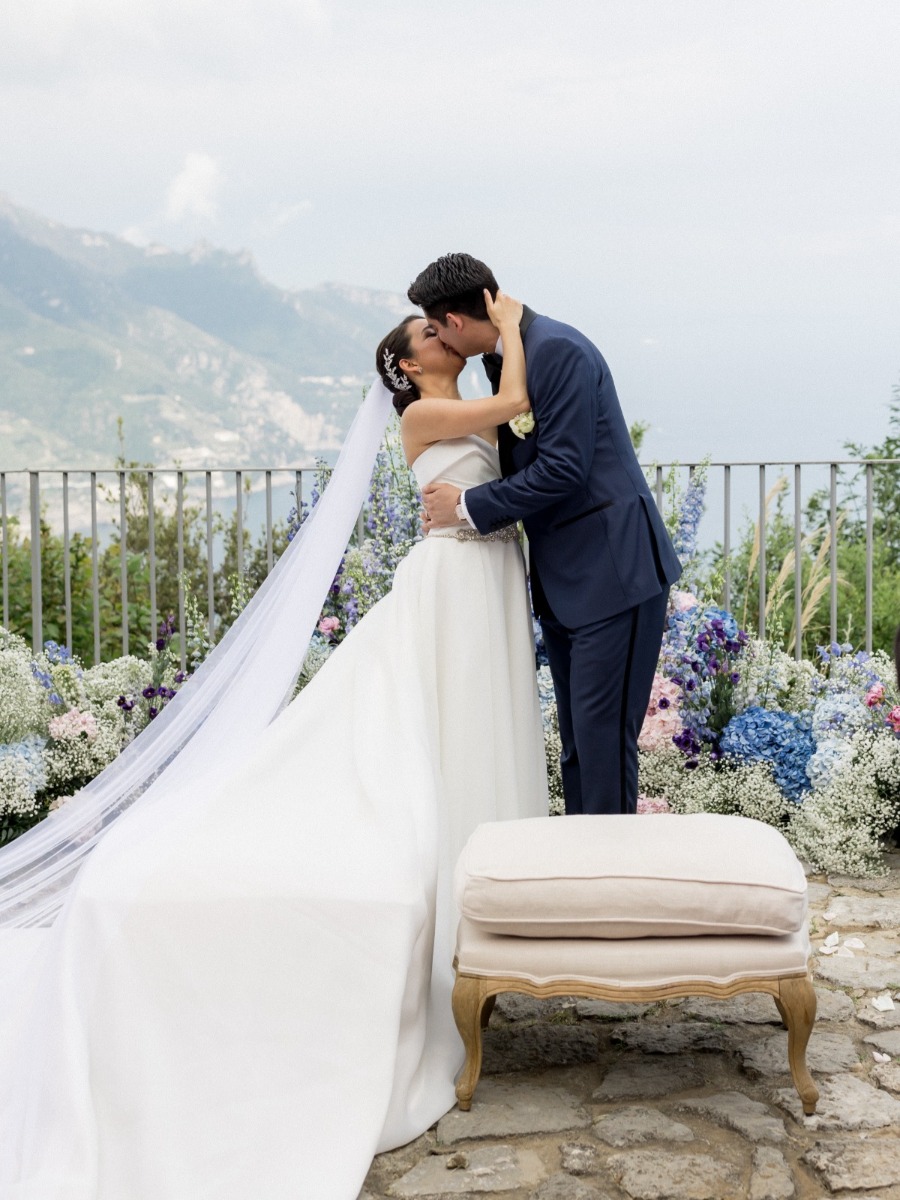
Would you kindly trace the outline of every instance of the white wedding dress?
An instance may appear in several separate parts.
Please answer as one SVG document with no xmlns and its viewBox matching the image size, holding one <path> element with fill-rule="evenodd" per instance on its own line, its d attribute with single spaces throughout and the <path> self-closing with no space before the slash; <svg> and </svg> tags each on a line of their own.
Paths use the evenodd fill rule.
<svg viewBox="0 0 900 1200">
<path fill-rule="evenodd" d="M 266 729 L 239 770 L 218 778 L 213 762 L 202 794 L 167 793 L 125 814 L 89 857 L 59 918 L 50 930 L 14 932 L 34 953 L 0 1012 L 0 1198 L 13 1200 L 355 1200 L 374 1153 L 412 1140 L 451 1107 L 463 1053 L 450 1008 L 455 917 L 450 878 L 456 855 L 478 822 L 547 813 L 544 755 L 522 555 L 516 541 L 463 539 L 441 530 L 416 545 L 398 569 L 393 589 L 359 624 L 295 701 Z M 480 438 L 469 437 L 432 445 L 414 464 L 420 485 L 438 478 L 469 487 L 498 476 L 497 452 Z M 6 969 L 15 958 L 8 940 L 0 949 Z"/>
</svg>

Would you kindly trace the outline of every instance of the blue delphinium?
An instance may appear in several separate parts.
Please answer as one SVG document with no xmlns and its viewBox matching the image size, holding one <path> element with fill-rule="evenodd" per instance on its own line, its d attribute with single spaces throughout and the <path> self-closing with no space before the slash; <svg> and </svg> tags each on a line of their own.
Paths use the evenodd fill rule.
<svg viewBox="0 0 900 1200">
<path fill-rule="evenodd" d="M 731 613 L 714 605 L 698 606 L 675 611 L 669 617 L 661 654 L 662 674 L 680 689 L 678 704 L 683 729 L 674 739 L 675 744 L 688 758 L 687 766 L 694 765 L 704 743 L 711 744 L 714 756 L 718 756 L 718 738 L 734 711 L 734 687 L 740 680 L 740 660 L 748 640 Z"/>
<path fill-rule="evenodd" d="M 676 553 L 683 565 L 689 564 L 697 556 L 698 548 L 697 544 L 699 527 L 705 508 L 705 499 L 707 484 L 707 463 L 704 462 L 693 470 L 680 505 L 677 524 L 673 536 L 673 545 Z"/>
<path fill-rule="evenodd" d="M 815 749 L 815 742 L 811 733 L 809 715 L 751 707 L 730 720 L 720 739 L 720 748 L 727 755 L 739 760 L 770 762 L 776 782 L 787 797 L 795 803 L 800 803 L 811 785 L 805 768 Z"/>
</svg>

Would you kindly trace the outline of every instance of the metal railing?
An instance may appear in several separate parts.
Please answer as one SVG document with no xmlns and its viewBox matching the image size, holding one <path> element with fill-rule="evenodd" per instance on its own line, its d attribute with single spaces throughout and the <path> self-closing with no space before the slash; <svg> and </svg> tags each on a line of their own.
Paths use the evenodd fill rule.
<svg viewBox="0 0 900 1200">
<path fill-rule="evenodd" d="M 42 600 L 42 520 L 62 530 L 62 608 L 55 623 L 71 647 L 73 634 L 72 545 L 77 530 L 90 546 L 91 610 L 94 661 L 101 658 L 100 552 L 103 541 L 118 536 L 121 601 L 121 642 L 124 654 L 129 649 L 129 486 L 139 483 L 146 499 L 146 552 L 149 581 L 149 618 L 145 636 L 153 640 L 159 619 L 158 602 L 159 569 L 156 522 L 160 503 L 174 509 L 179 580 L 177 626 L 185 645 L 185 596 L 181 580 L 185 564 L 186 511 L 188 502 L 201 512 L 205 532 L 206 606 L 210 632 L 215 629 L 216 512 L 227 512 L 233 522 L 238 573 L 242 571 L 248 536 L 259 535 L 265 547 L 265 571 L 274 565 L 276 528 L 310 491 L 314 469 L 241 467 L 224 469 L 157 468 L 75 469 L 44 471 L 0 471 L 0 571 L 3 625 L 8 628 L 10 615 L 10 533 L 14 521 L 21 539 L 30 543 L 31 636 L 34 646 L 43 644 L 46 621 Z M 724 567 L 723 606 L 730 609 L 734 593 L 733 558 L 736 507 L 742 503 L 744 519 L 757 526 L 758 631 L 765 637 L 768 594 L 767 569 L 767 536 L 772 480 L 787 476 L 783 490 L 793 494 L 793 613 L 796 655 L 799 659 L 803 627 L 802 588 L 804 497 L 813 490 L 827 497 L 828 586 L 831 641 L 838 640 L 839 590 L 838 556 L 842 505 L 840 490 L 850 475 L 863 477 L 865 541 L 865 646 L 871 651 L 873 635 L 874 500 L 876 471 L 900 465 L 900 459 L 779 462 L 711 462 L 702 540 L 708 548 L 717 542 Z M 664 508 L 666 485 L 673 472 L 687 480 L 697 464 L 649 464 L 644 467 L 659 507 Z M 254 517 L 248 509 L 258 507 L 255 497 L 261 497 L 262 512 Z M 362 537 L 362 515 L 355 536 Z"/>
</svg>

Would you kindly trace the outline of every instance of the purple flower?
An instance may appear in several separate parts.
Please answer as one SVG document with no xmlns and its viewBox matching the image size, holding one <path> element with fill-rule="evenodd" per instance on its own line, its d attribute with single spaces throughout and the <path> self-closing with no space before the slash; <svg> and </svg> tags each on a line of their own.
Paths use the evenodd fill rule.
<svg viewBox="0 0 900 1200">
<path fill-rule="evenodd" d="M 141 695 L 146 699 L 150 699 L 157 695 L 157 689 L 150 686 L 143 688 Z"/>
<path fill-rule="evenodd" d="M 151 720 L 155 718 L 158 714 L 158 709 L 154 707 L 150 707 L 148 710 L 148 715 Z"/>
</svg>

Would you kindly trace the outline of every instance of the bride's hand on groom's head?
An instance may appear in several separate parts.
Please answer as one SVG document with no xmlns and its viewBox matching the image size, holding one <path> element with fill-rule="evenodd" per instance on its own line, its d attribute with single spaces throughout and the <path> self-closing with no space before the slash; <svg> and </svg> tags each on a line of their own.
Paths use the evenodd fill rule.
<svg viewBox="0 0 900 1200">
<path fill-rule="evenodd" d="M 499 329 L 504 325 L 513 325 L 518 326 L 523 313 L 523 304 L 502 292 L 498 290 L 496 298 L 492 299 L 489 291 L 485 288 L 484 293 L 488 315 L 493 324 Z"/>
</svg>

